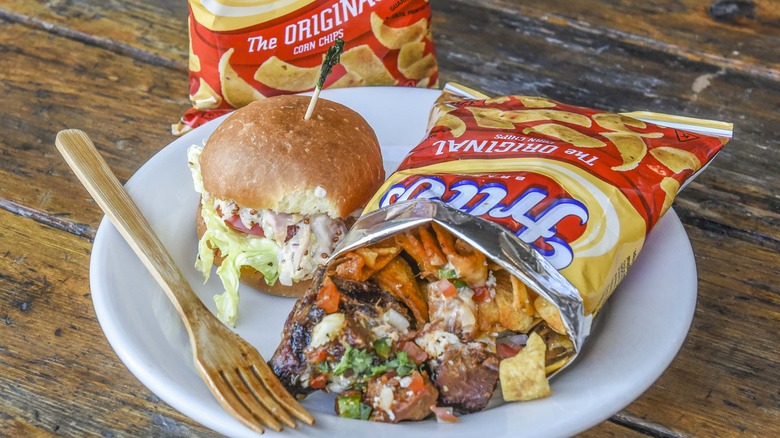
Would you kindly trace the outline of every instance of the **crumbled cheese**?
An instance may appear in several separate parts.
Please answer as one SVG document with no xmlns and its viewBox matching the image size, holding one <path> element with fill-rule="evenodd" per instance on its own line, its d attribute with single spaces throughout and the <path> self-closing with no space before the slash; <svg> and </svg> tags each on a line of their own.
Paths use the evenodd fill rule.
<svg viewBox="0 0 780 438">
<path fill-rule="evenodd" d="M 378 407 L 387 413 L 391 421 L 395 419 L 395 415 L 392 411 L 392 404 L 394 400 L 394 395 L 392 389 L 388 387 L 383 387 L 379 395 Z"/>
<path fill-rule="evenodd" d="M 389 324 L 383 323 L 371 327 L 372 332 L 375 334 L 377 339 L 382 338 L 386 338 L 391 340 L 391 342 L 396 342 L 399 338 L 399 334 L 397 330 Z"/>
<path fill-rule="evenodd" d="M 312 348 L 317 348 L 328 343 L 331 340 L 338 336 L 345 325 L 345 316 L 341 313 L 333 313 L 324 317 L 318 324 L 314 326 L 309 347 Z"/>
<path fill-rule="evenodd" d="M 414 339 L 415 343 L 427 353 L 429 357 L 436 358 L 440 358 L 450 347 L 460 347 L 462 344 L 456 335 L 442 330 L 426 331 Z"/>
<path fill-rule="evenodd" d="M 486 282 L 486 286 L 493 288 L 496 286 L 497 282 L 492 270 L 488 270 L 488 276 Z"/>
</svg>

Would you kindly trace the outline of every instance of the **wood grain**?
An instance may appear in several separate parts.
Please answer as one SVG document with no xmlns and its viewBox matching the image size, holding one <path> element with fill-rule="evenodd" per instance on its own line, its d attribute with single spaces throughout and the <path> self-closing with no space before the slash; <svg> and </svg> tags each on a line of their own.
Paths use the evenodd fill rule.
<svg viewBox="0 0 780 438">
<path fill-rule="evenodd" d="M 121 181 L 125 181 L 148 159 L 172 140 L 168 127 L 187 108 L 188 100 L 180 88 L 186 84 L 186 74 L 171 75 L 170 70 L 134 61 L 111 52 L 23 26 L 0 20 L 0 45 L 8 50 L 0 58 L 0 90 L 6 102 L 13 102 L 13 111 L 5 112 L 0 122 L 0 173 L 3 183 L 0 187 L 0 197 L 17 204 L 64 218 L 74 223 L 94 227 L 102 215 L 53 147 L 54 136 L 61 129 L 78 128 L 90 133 L 104 157 Z M 30 72 L 57 72 L 34 75 Z"/>
<path fill-rule="evenodd" d="M 106 2 L 98 0 L 75 1 L 19 0 L 7 0 L 0 7 L 0 17 L 70 39 L 98 47 L 152 64 L 161 65 L 175 70 L 186 71 L 188 51 L 187 21 L 188 9 L 186 2 L 173 0 L 149 2 L 138 0 L 115 2 Z"/>
<path fill-rule="evenodd" d="M 89 292 L 88 271 L 91 243 L 87 240 L 16 215 L 0 210 L 0 252 L 3 268 L 0 277 L 0 365 L 3 371 L 0 375 L 0 430 L 9 436 L 56 435 L 79 436 L 88 435 L 188 435 L 211 436 L 210 432 L 166 405 L 150 392 L 127 371 L 108 344 L 95 317 Z"/>
<path fill-rule="evenodd" d="M 676 58 L 705 63 L 721 68 L 761 76 L 775 80 L 780 79 L 780 58 L 765 56 L 777 45 L 780 32 L 780 9 L 774 0 L 761 0 L 741 3 L 753 3 L 753 16 L 730 20 L 718 20 L 708 7 L 718 1 L 705 2 L 694 0 L 671 1 L 667 0 L 653 0 L 639 3 L 631 0 L 581 1 L 574 2 L 563 0 L 535 0 L 519 2 L 508 0 L 492 0 L 485 3 L 485 9 L 512 16 L 521 16 L 539 22 L 549 23 L 561 28 L 571 28 L 605 41 L 613 40 L 648 49 Z M 571 43 L 571 39 L 558 39 L 561 44 Z M 601 50 L 610 50 L 610 46 L 602 46 Z M 456 0 L 461 3 L 468 4 L 467 0 Z"/>
<path fill-rule="evenodd" d="M 729 238 L 688 225 L 687 229 L 697 260 L 699 276 L 699 291 L 697 308 L 691 330 L 681 351 L 669 369 L 653 387 L 626 410 L 634 415 L 659 424 L 675 424 L 675 431 L 694 436 L 728 436 L 740 433 L 750 436 L 772 436 L 780 423 L 776 382 L 780 382 L 780 352 L 773 346 L 780 317 L 780 289 L 777 284 L 777 273 L 759 267 L 780 266 L 778 251 Z"/>
</svg>

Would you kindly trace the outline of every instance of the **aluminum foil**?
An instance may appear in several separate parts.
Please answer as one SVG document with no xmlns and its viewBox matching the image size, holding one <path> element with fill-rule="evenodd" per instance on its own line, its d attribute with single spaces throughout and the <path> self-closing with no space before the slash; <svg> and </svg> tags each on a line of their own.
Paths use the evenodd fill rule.
<svg viewBox="0 0 780 438">
<path fill-rule="evenodd" d="M 439 224 L 468 243 L 523 282 L 526 286 L 552 303 L 559 309 L 564 324 L 578 354 L 590 331 L 592 316 L 585 316 L 583 302 L 578 290 L 535 250 L 504 227 L 448 206 L 439 200 L 417 199 L 397 203 L 361 216 L 342 241 L 331 259 L 351 250 L 373 244 L 406 230 L 431 222 Z"/>
</svg>

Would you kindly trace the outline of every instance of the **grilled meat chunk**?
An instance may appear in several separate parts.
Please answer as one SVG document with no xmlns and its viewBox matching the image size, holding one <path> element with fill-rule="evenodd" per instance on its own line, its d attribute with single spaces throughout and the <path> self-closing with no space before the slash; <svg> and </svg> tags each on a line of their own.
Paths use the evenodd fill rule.
<svg viewBox="0 0 780 438">
<path fill-rule="evenodd" d="M 384 324 L 382 317 L 389 314 L 396 315 L 409 324 L 414 318 L 408 308 L 394 299 L 388 292 L 382 290 L 373 282 L 357 281 L 334 276 L 332 280 L 340 294 L 337 312 L 344 317 L 336 337 L 318 347 L 327 349 L 326 357 L 333 363 L 338 363 L 345 351 L 347 344 L 359 348 L 369 345 L 377 335 L 371 330 Z M 314 329 L 327 315 L 325 311 L 317 305 L 317 294 L 323 284 L 325 274 L 322 268 L 318 273 L 310 289 L 296 304 L 285 324 L 282 334 L 282 340 L 269 362 L 271 368 L 288 390 L 296 397 L 303 398 L 315 390 L 308 382 L 313 373 L 306 354 L 310 349 Z"/>
<path fill-rule="evenodd" d="M 467 344 L 461 348 L 451 348 L 444 355 L 439 366 L 433 372 L 432 380 L 440 392 L 441 405 L 450 406 L 463 413 L 469 413 L 483 410 L 487 405 L 493 393 L 499 377 L 499 359 L 497 355 L 488 350 L 485 344 L 476 342 Z"/>
<path fill-rule="evenodd" d="M 431 414 L 431 407 L 436 405 L 438 392 L 427 376 L 419 375 L 406 377 L 382 375 L 372 378 L 369 382 L 365 393 L 364 400 L 373 409 L 370 420 L 395 423 L 407 420 L 422 420 Z M 421 379 L 422 383 L 418 388 L 411 383 L 415 378 Z"/>
</svg>

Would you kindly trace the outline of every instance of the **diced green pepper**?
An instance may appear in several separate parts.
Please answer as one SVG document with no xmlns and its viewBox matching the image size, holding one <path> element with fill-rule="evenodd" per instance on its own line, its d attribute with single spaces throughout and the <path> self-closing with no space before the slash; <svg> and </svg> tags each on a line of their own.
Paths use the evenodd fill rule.
<svg viewBox="0 0 780 438">
<path fill-rule="evenodd" d="M 372 411 L 371 407 L 363 403 L 362 403 L 360 394 L 354 394 L 350 395 L 337 397 L 337 404 L 338 414 L 340 417 L 365 420 L 368 420 Z"/>
<path fill-rule="evenodd" d="M 373 346 L 378 356 L 383 359 L 387 359 L 389 357 L 391 348 L 390 343 L 388 338 L 384 337 L 378 339 L 373 342 Z"/>
<path fill-rule="evenodd" d="M 371 407 L 361 402 L 360 407 L 360 419 L 363 420 L 369 420 L 372 409 Z"/>
<path fill-rule="evenodd" d="M 361 417 L 361 398 L 359 394 L 353 394 L 355 395 L 343 396 L 339 396 L 337 399 L 338 415 L 345 418 L 360 419 Z"/>
<path fill-rule="evenodd" d="M 452 282 L 454 286 L 458 289 L 469 287 L 465 281 L 458 279 L 457 279 Z"/>
</svg>

